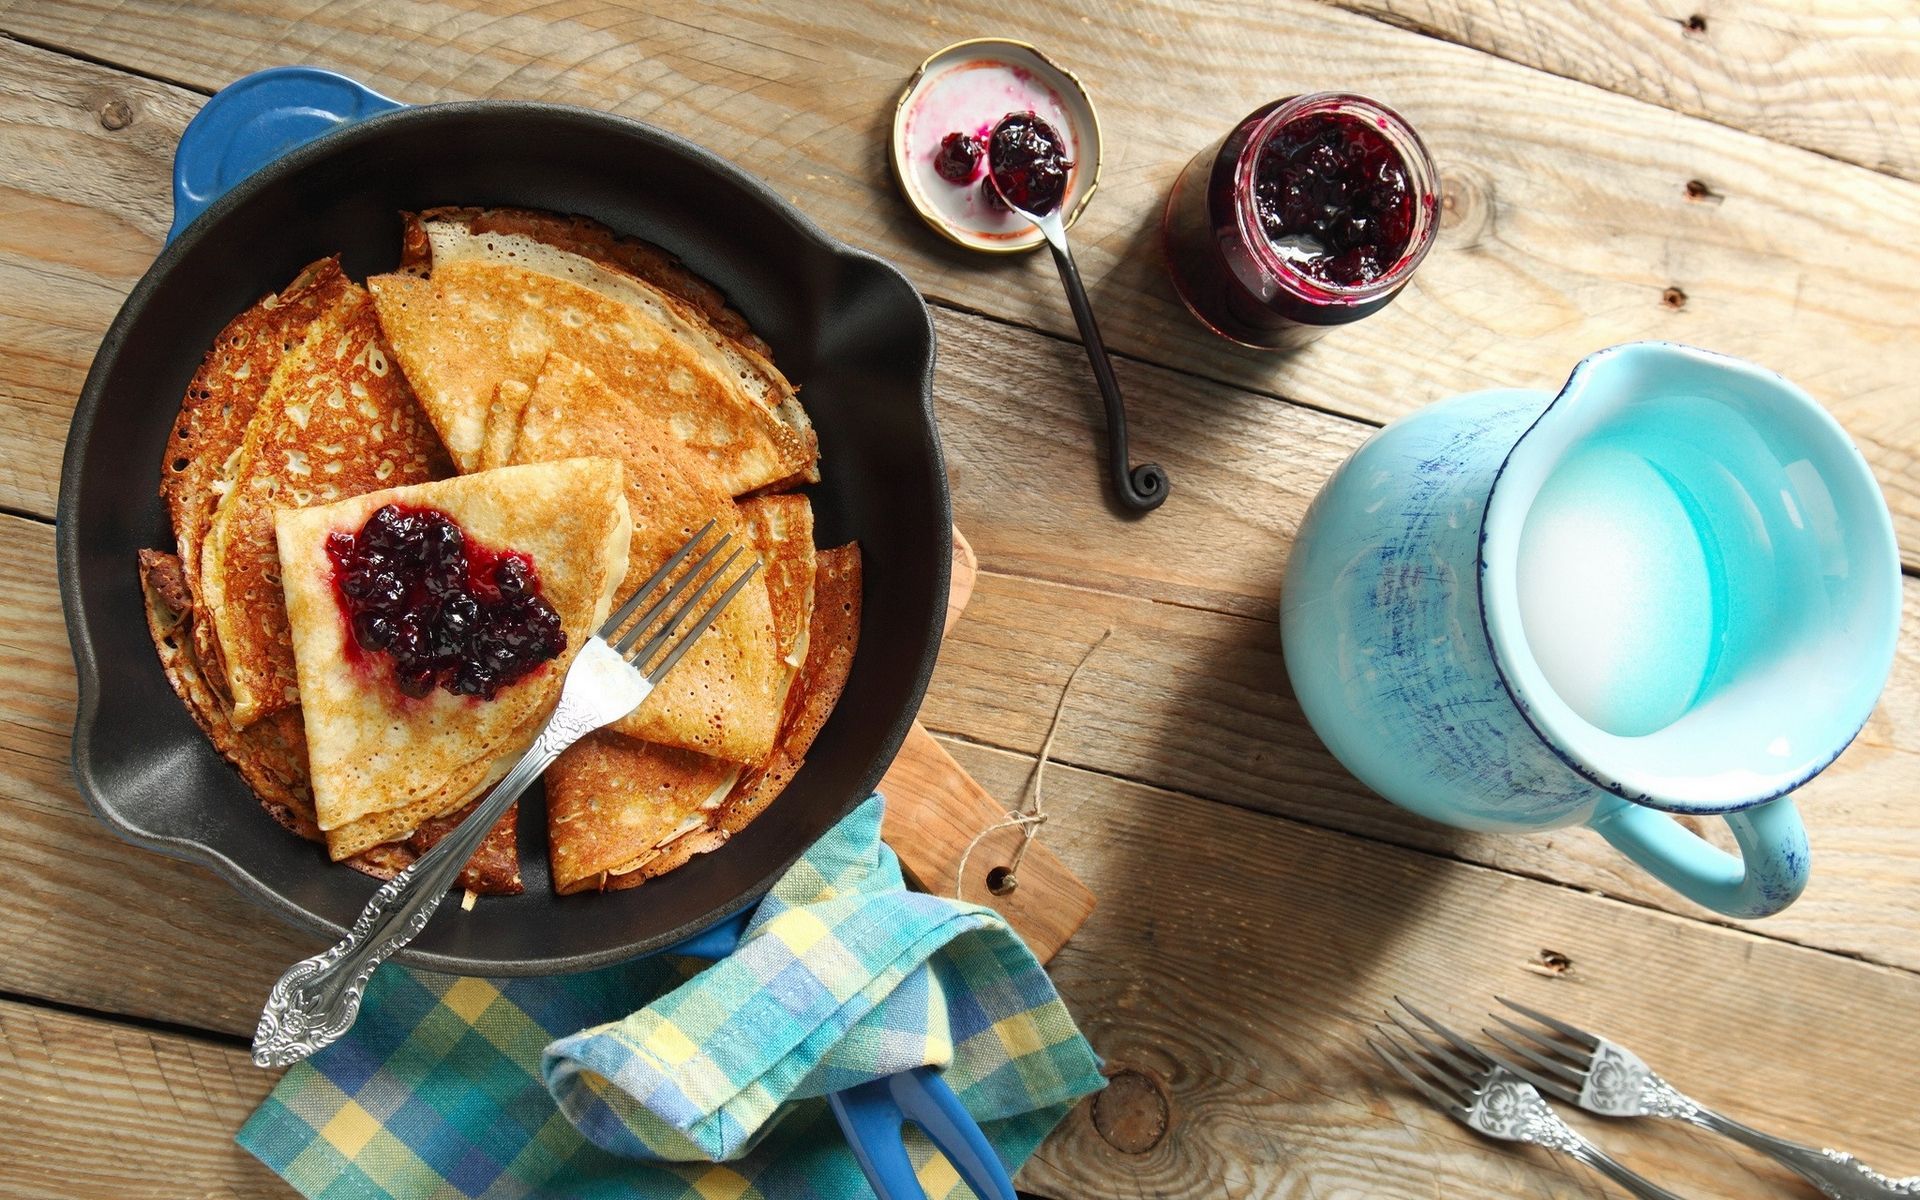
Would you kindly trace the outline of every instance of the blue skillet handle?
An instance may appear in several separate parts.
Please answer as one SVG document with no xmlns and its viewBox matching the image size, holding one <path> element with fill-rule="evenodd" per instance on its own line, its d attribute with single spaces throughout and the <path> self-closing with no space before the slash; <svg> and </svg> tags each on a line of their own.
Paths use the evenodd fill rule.
<svg viewBox="0 0 1920 1200">
<path fill-rule="evenodd" d="M 731 954 L 736 947 L 755 909 L 750 906 L 740 912 L 723 919 L 661 952 L 670 955 L 694 957 L 716 961 Z"/>
<path fill-rule="evenodd" d="M 902 1140 L 902 1127 L 907 1120 L 919 1125 L 979 1200 L 1017 1200 L 1012 1181 L 980 1128 L 938 1072 L 923 1066 L 831 1094 L 826 1098 L 861 1167 L 880 1200 L 926 1200 Z"/>
<path fill-rule="evenodd" d="M 243 77 L 214 94 L 184 130 L 174 159 L 174 221 L 167 239 L 170 243 L 223 193 L 276 158 L 339 127 L 406 106 L 341 75 L 313 67 L 293 66 L 266 69 Z"/>
<path fill-rule="evenodd" d="M 902 1141 L 902 1127 L 908 1119 L 921 1127 L 980 1200 L 1016 1200 L 1012 1182 L 978 1125 L 937 1071 L 920 1067 L 828 1095 L 827 1100 L 858 1162 L 880 1200 L 926 1200 Z M 673 946 L 663 953 L 717 960 L 733 952 L 754 910 L 750 907 Z"/>
</svg>

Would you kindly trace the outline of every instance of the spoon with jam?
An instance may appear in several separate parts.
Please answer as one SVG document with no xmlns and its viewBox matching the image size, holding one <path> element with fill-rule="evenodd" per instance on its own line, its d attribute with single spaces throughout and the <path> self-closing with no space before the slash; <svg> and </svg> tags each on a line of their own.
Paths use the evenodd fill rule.
<svg viewBox="0 0 1920 1200">
<path fill-rule="evenodd" d="M 1062 280 L 1106 408 L 1109 465 L 1117 496 L 1126 507 L 1143 513 L 1164 503 L 1171 487 L 1166 472 L 1157 464 L 1130 466 L 1124 402 L 1068 243 L 1061 209 L 1074 163 L 1067 157 L 1065 141 L 1052 125 L 1031 112 L 1013 112 L 999 120 L 987 140 L 987 192 L 1033 223 L 1046 239 Z"/>
</svg>

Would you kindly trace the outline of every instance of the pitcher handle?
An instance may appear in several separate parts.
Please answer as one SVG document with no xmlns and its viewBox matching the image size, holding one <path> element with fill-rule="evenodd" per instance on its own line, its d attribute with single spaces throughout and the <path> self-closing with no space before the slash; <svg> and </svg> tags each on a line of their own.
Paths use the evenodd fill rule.
<svg viewBox="0 0 1920 1200">
<path fill-rule="evenodd" d="M 1611 798 L 1598 809 L 1588 824 L 1634 862 L 1694 902 L 1731 917 L 1760 918 L 1782 911 L 1800 895 L 1809 877 L 1809 849 L 1802 821 L 1791 799 L 1781 797 L 1749 810 L 1723 815 L 1740 849 L 1738 856 L 1720 850 L 1685 828 L 1668 813 Z"/>
</svg>

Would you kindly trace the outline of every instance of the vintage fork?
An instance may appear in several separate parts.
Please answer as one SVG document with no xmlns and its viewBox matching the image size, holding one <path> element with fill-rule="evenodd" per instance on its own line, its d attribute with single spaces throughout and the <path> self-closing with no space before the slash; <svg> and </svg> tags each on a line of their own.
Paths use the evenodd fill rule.
<svg viewBox="0 0 1920 1200">
<path fill-rule="evenodd" d="M 1920 1197 L 1920 1176 L 1894 1180 L 1863 1165 L 1850 1154 L 1829 1149 L 1817 1149 L 1770 1135 L 1723 1116 L 1681 1094 L 1627 1049 L 1503 997 L 1498 1002 L 1538 1025 L 1527 1027 L 1494 1013 L 1491 1017 L 1521 1041 L 1492 1028 L 1484 1031 L 1513 1057 L 1493 1056 L 1502 1066 L 1552 1096 L 1595 1114 L 1612 1117 L 1654 1116 L 1684 1121 L 1726 1136 L 1771 1157 L 1801 1175 L 1831 1200 L 1881 1200 L 1892 1197 Z"/>
<path fill-rule="evenodd" d="M 579 650 L 566 674 L 557 706 L 525 754 L 469 815 L 426 854 L 376 891 L 345 938 L 329 949 L 295 964 L 274 984 L 257 1027 L 251 1057 L 259 1066 L 286 1066 L 302 1060 L 341 1037 L 354 1024 L 368 979 L 379 964 L 418 935 L 443 901 L 459 873 L 502 814 L 561 753 L 587 733 L 616 721 L 637 707 L 761 567 L 753 558 L 724 591 L 679 634 L 679 629 L 745 551 L 737 548 L 710 573 L 707 569 L 732 538 L 724 534 L 616 641 L 615 636 L 652 592 L 659 588 L 715 528 L 710 521 L 621 605 Z M 642 645 L 638 640 L 703 573 L 705 579 Z"/>
<path fill-rule="evenodd" d="M 1365 1039 L 1378 1057 L 1440 1109 L 1477 1132 L 1497 1139 L 1537 1145 L 1563 1153 L 1602 1173 L 1642 1200 L 1682 1200 L 1612 1159 L 1562 1121 L 1528 1082 L 1508 1070 L 1403 999 L 1396 999 L 1408 1012 L 1441 1037 L 1446 1044 L 1433 1041 L 1389 1011 L 1388 1018 L 1418 1049 L 1408 1049 L 1383 1026 L 1375 1025 L 1386 1045 Z"/>
</svg>

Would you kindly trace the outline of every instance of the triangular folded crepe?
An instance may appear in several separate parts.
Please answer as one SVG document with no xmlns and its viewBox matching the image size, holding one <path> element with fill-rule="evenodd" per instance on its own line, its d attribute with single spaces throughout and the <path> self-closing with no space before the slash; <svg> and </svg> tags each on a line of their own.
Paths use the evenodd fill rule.
<svg viewBox="0 0 1920 1200">
<path fill-rule="evenodd" d="M 514 266 L 569 280 L 614 302 L 644 312 L 700 357 L 728 387 L 735 388 L 786 426 L 806 464 L 792 476 L 791 482 L 817 482 L 817 440 L 793 385 L 771 362 L 767 348 L 724 303 L 717 292 L 655 247 L 615 236 L 603 226 L 580 217 L 564 217 L 518 209 L 439 209 L 420 214 L 413 222 L 421 236 L 407 238 L 410 249 L 424 248 L 428 270 L 468 261 Z"/>
<path fill-rule="evenodd" d="M 460 808 L 499 778 L 534 737 L 555 702 L 571 656 L 605 617 L 625 569 L 631 531 L 620 464 L 604 457 L 515 467 L 364 495 L 337 503 L 276 513 L 277 536 L 307 736 L 316 817 L 335 859 L 405 836 L 424 822 Z M 460 525 L 471 543 L 531 557 L 545 599 L 560 615 L 568 649 L 488 700 L 457 696 L 437 687 L 418 700 L 400 693 L 386 657 L 353 649 L 324 543 L 333 531 L 357 532 L 375 510 L 388 503 L 443 512 Z"/>
<path fill-rule="evenodd" d="M 700 461 L 632 401 L 610 389 L 582 364 L 558 354 L 550 357 L 524 408 L 512 455 L 519 462 L 540 462 L 588 455 L 612 457 L 622 462 L 634 531 L 623 595 L 642 584 L 710 519 L 718 524 L 712 538 L 731 533 L 739 546 L 746 532 L 739 506 L 711 482 Z M 790 673 L 775 642 L 766 579 L 757 575 L 640 707 L 613 727 L 630 736 L 740 762 L 758 762 L 772 750 Z"/>
<path fill-rule="evenodd" d="M 523 267 L 476 259 L 437 265 L 426 280 L 401 272 L 369 279 L 387 336 L 454 460 L 463 471 L 477 468 L 485 452 L 486 419 L 501 380 L 532 381 L 549 352 L 583 363 L 705 461 L 706 470 L 730 497 L 809 473 L 816 459 L 813 443 L 748 392 L 740 379 L 721 374 L 701 351 L 648 312 L 566 278 Z"/>
<path fill-rule="evenodd" d="M 381 488 L 422 482 L 447 472 L 437 438 L 384 345 L 368 293 L 335 272 L 323 283 L 329 300 L 293 348 L 284 354 L 248 423 L 200 551 L 199 598 L 210 621 L 237 728 L 300 702 L 280 589 L 273 526 L 273 510 L 324 503 Z"/>
<path fill-rule="evenodd" d="M 232 725 L 229 705 L 209 685 L 189 633 L 195 621 L 180 558 L 155 551 L 140 551 L 141 578 L 149 628 L 167 677 L 193 718 L 218 751 L 234 765 L 269 815 L 286 830 L 317 843 L 325 840 L 316 823 L 308 773 L 307 752 L 302 713 L 298 707 L 280 710 L 241 730 Z M 517 855 L 517 804 L 504 814 L 462 871 L 458 885 L 480 894 L 517 894 L 523 891 Z M 345 860 L 348 865 L 375 878 L 390 879 L 422 854 L 449 829 L 454 816 L 426 824 L 405 842 L 371 846 Z"/>
<path fill-rule="evenodd" d="M 861 600 L 860 560 L 857 545 L 813 553 L 809 542 L 806 558 L 818 562 L 806 593 L 814 605 L 795 644 L 805 648 L 773 752 L 765 762 L 747 768 L 605 732 L 591 735 L 562 756 L 546 773 L 551 871 L 555 889 L 562 893 L 631 888 L 679 867 L 696 855 L 714 850 L 752 821 L 789 784 L 845 687 L 857 646 Z M 790 601 L 801 594 L 793 588 L 776 589 Z M 800 556 L 775 553 L 789 563 Z"/>
</svg>

